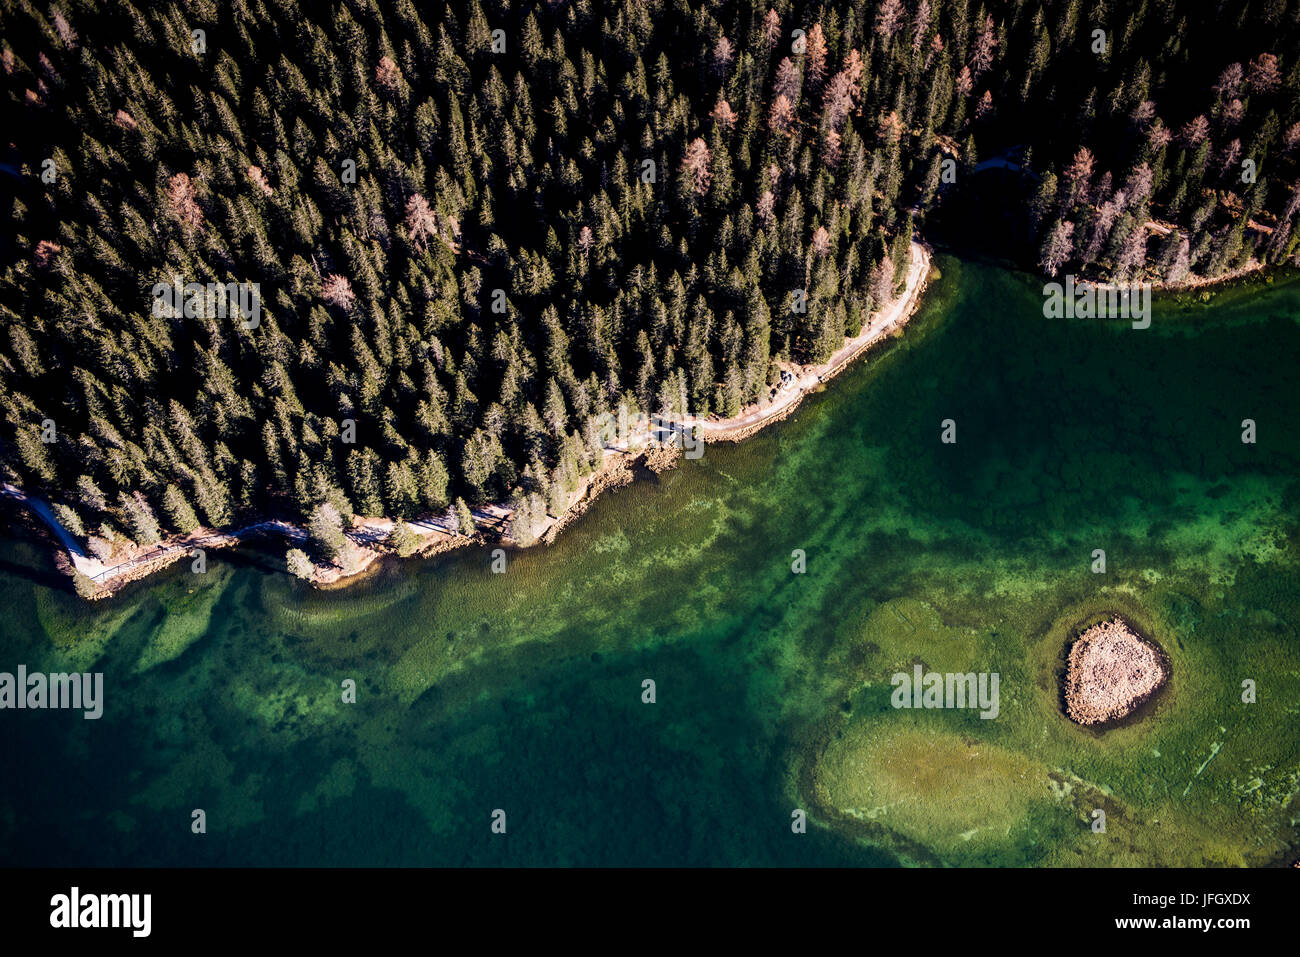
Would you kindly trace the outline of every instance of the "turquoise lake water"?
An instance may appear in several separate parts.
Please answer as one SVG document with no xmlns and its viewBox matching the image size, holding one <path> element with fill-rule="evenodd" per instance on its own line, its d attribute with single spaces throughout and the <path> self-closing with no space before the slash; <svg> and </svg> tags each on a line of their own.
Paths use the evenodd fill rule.
<svg viewBox="0 0 1300 957">
<path fill-rule="evenodd" d="M 282 574 L 282 544 L 213 554 L 203 577 L 179 565 L 97 606 L 84 606 L 58 578 L 45 547 L 14 532 L 0 541 L 0 670 L 103 671 L 107 698 L 102 720 L 56 711 L 1 712 L 0 854 L 10 864 L 427 865 L 1272 864 L 1291 860 L 1300 844 L 1300 573 L 1296 562 L 1300 512 L 1300 283 L 1257 284 L 1193 303 L 1158 302 L 1152 325 L 1042 318 L 1041 283 L 1019 273 L 939 255 L 940 272 L 907 332 L 806 400 L 794 417 L 737 446 L 709 446 L 703 458 L 602 497 L 555 545 L 510 554 L 506 573 L 492 574 L 486 548 L 390 565 L 346 591 L 316 593 Z M 1066 643 L 1085 623 L 1118 610 L 1168 652 L 1174 677 L 1140 718 L 1103 733 L 1076 727 L 1060 713 L 1059 680 Z M 892 709 L 890 676 L 920 663 L 928 670 L 1000 674 L 1000 714 Z M 191 833 L 193 809 L 206 811 L 207 834 Z M 940 442 L 942 420 L 956 422 L 957 443 Z M 356 704 L 340 700 L 344 680 L 357 681 Z M 1257 442 L 1240 441 L 1245 418 L 1256 421 Z M 1106 551 L 1107 572 L 1092 573 L 1094 549 Z M 796 809 L 808 815 L 807 834 L 791 830 Z M 505 811 L 506 834 L 490 830 L 495 810 Z M 1256 703 L 1241 701 L 1245 680 L 1256 684 Z M 1091 829 L 1096 809 L 1106 812 L 1106 833 Z M 804 552 L 806 573 L 792 573 L 795 549 Z M 642 702 L 644 680 L 655 682 L 655 703 Z"/>
</svg>

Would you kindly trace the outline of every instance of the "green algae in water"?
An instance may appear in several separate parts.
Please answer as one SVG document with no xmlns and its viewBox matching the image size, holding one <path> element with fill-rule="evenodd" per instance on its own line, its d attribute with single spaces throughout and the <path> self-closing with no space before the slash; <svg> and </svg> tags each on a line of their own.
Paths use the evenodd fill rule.
<svg viewBox="0 0 1300 957">
<path fill-rule="evenodd" d="M 511 553 L 506 575 L 491 575 L 486 549 L 395 565 L 348 591 L 318 594 L 275 572 L 279 556 L 211 555 L 222 571 L 201 597 L 179 569 L 131 589 L 120 601 L 88 609 L 46 584 L 41 552 L 13 542 L 0 587 L 8 608 L 0 645 L 12 663 L 65 660 L 106 672 L 106 716 L 98 722 L 27 712 L 0 755 L 27 768 L 24 787 L 0 795 L 0 842 L 14 863 L 375 864 L 1261 864 L 1290 858 L 1300 838 L 1300 650 L 1296 538 L 1300 499 L 1300 398 L 1291 383 L 1300 348 L 1300 286 L 1280 284 L 1251 296 L 1220 296 L 1207 308 L 1158 303 L 1152 326 L 1043 319 L 1039 283 L 1016 274 L 940 257 L 941 274 L 905 334 L 807 400 L 792 418 L 737 446 L 710 446 L 702 459 L 605 496 L 553 546 Z M 1059 679 L 1068 630 L 1091 613 L 1129 616 L 1171 656 L 1172 681 L 1140 720 L 1099 734 L 1071 723 L 1060 711 Z M 1001 677 L 998 719 L 967 712 L 896 712 L 889 705 L 890 675 L 917 662 L 938 671 L 997 671 Z M 189 810 L 202 805 L 218 838 L 196 845 L 188 831 Z M 492 809 L 508 811 L 508 838 L 491 836 Z M 792 809 L 810 812 L 809 834 L 791 834 Z M 938 442 L 945 418 L 957 420 L 957 445 Z M 1256 420 L 1259 442 L 1240 443 L 1243 418 Z M 1089 829 L 1095 808 L 1108 813 L 1104 837 Z M 1096 548 L 1108 553 L 1105 575 L 1090 572 Z M 1259 686 L 1255 705 L 1241 703 L 1244 679 Z M 807 574 L 791 573 L 793 550 L 805 551 Z M 340 700 L 345 679 L 358 684 L 356 705 Z M 644 679 L 656 681 L 656 704 L 641 702 Z"/>
</svg>

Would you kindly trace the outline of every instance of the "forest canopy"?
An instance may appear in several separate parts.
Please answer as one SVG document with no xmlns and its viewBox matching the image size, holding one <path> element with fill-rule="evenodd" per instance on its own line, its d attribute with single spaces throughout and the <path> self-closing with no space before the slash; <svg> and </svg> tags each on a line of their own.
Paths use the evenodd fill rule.
<svg viewBox="0 0 1300 957">
<path fill-rule="evenodd" d="M 325 504 L 340 514 L 412 516 L 524 495 L 548 501 L 573 488 L 601 454 L 596 417 L 621 405 L 662 414 L 731 415 L 764 393 L 782 362 L 824 361 L 899 286 L 913 233 L 979 232 L 987 196 L 1010 199 L 1007 252 L 1038 271 L 1172 282 L 1295 258 L 1300 104 L 1299 5 L 1278 0 L 1227 3 L 919 0 L 860 3 L 611 2 L 198 0 L 168 3 L 62 0 L 52 6 L 3 0 L 0 54 L 10 143 L 0 173 L 10 225 L 0 256 L 0 458 L 8 481 L 49 499 L 74 535 L 122 535 L 138 542 L 269 514 L 303 520 Z M 258 284 L 259 322 L 155 310 L 154 286 L 176 282 Z M 792 290 L 806 290 L 806 310 L 791 310 Z"/>
</svg>

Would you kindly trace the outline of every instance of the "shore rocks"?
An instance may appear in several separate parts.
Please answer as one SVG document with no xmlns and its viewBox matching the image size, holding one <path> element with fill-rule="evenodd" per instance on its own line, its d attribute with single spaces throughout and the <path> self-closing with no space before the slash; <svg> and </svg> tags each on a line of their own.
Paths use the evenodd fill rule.
<svg viewBox="0 0 1300 957">
<path fill-rule="evenodd" d="M 580 517 L 604 491 L 630 484 L 636 478 L 632 466 L 643 459 L 638 454 L 620 454 L 606 457 L 597 471 L 592 474 L 577 500 L 543 532 L 538 536 L 538 541 L 551 545 L 561 532 Z"/>
<path fill-rule="evenodd" d="M 1168 660 L 1159 648 L 1143 639 L 1127 622 L 1118 616 L 1087 628 L 1070 648 L 1065 679 L 1066 714 L 1080 725 L 1096 725 L 1123 718 L 1154 694 L 1167 680 L 1170 672 Z"/>
<path fill-rule="evenodd" d="M 660 473 L 677 467 L 678 461 L 682 454 L 682 449 L 678 446 L 670 444 L 662 446 L 652 447 L 643 452 L 642 460 L 646 468 L 655 473 Z"/>
</svg>

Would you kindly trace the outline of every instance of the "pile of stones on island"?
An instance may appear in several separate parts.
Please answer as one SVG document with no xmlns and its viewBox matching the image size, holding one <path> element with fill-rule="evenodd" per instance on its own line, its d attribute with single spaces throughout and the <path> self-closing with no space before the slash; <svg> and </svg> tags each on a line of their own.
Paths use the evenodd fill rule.
<svg viewBox="0 0 1300 957">
<path fill-rule="evenodd" d="M 1152 696 L 1168 679 L 1170 671 L 1168 660 L 1159 648 L 1143 639 L 1127 622 L 1118 617 L 1088 627 L 1078 638 L 1070 649 L 1065 680 L 1066 714 L 1081 725 L 1098 725 L 1123 718 Z"/>
</svg>

